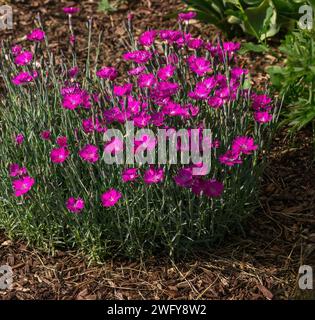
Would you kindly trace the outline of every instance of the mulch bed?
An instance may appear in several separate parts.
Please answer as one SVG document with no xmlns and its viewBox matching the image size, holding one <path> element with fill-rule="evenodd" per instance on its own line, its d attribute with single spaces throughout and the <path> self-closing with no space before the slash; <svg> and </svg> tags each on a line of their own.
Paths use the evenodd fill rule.
<svg viewBox="0 0 315 320">
<path fill-rule="evenodd" d="M 307 133 L 301 133 L 297 139 L 296 146 L 282 145 L 284 137 L 276 139 L 270 163 L 265 175 L 261 196 L 261 209 L 251 218 L 246 227 L 246 236 L 236 236 L 228 238 L 223 246 L 187 259 L 174 262 L 153 257 L 144 263 L 124 260 L 109 261 L 102 265 L 88 266 L 85 258 L 77 253 L 59 251 L 53 256 L 42 253 L 28 246 L 21 241 L 12 242 L 1 233 L 0 240 L 0 265 L 6 263 L 14 267 L 14 284 L 12 290 L 0 294 L 1 299 L 278 299 L 299 298 L 306 293 L 297 291 L 298 268 L 304 264 L 315 265 L 315 221 L 314 210 L 315 188 L 313 177 L 315 173 L 311 166 L 312 155 L 311 140 Z M 311 298 L 314 291 L 305 296 Z"/>
<path fill-rule="evenodd" d="M 297 284 L 299 266 L 304 264 L 315 265 L 315 171 L 312 160 L 314 155 L 310 130 L 303 130 L 293 141 L 288 139 L 285 132 L 280 132 L 273 142 L 273 146 L 268 167 L 265 173 L 260 199 L 261 207 L 245 226 L 245 235 L 229 236 L 223 245 L 207 252 L 199 253 L 189 258 L 173 262 L 166 258 L 154 257 L 144 262 L 122 260 L 108 261 L 102 265 L 88 265 L 84 256 L 72 251 L 58 251 L 52 256 L 39 251 L 21 241 L 11 241 L 0 231 L 0 265 L 5 264 L 12 266 L 14 274 L 14 283 L 12 289 L 6 292 L 0 290 L 0 299 L 270 299 L 315 298 L 315 292 L 299 292 Z M 53 48 L 57 49 L 60 43 L 67 50 L 66 40 L 68 36 L 66 30 L 67 20 L 60 9 L 71 2 L 48 0 L 42 1 L 11 1 L 14 11 L 14 30 L 0 33 L 0 39 L 8 38 L 21 39 L 33 26 L 34 13 L 40 11 Z M 126 35 L 121 23 L 126 16 L 128 7 L 124 4 L 121 9 L 110 16 L 96 11 L 98 1 L 81 1 L 82 14 L 75 18 L 74 28 L 81 32 L 78 38 L 79 43 L 84 42 L 86 17 L 93 16 L 93 28 L 105 31 L 105 40 L 102 46 L 104 63 L 116 64 L 123 49 Z M 129 9 L 135 14 L 136 33 L 147 28 L 163 28 L 174 27 L 176 18 L 164 19 L 166 15 L 180 10 L 181 4 L 179 0 L 170 1 L 143 0 L 130 2 Z M 252 64 L 255 81 L 261 82 L 267 79 L 262 76 L 264 66 L 273 59 L 267 56 Z M 196 23 L 193 30 L 213 37 L 217 32 L 214 28 Z"/>
</svg>

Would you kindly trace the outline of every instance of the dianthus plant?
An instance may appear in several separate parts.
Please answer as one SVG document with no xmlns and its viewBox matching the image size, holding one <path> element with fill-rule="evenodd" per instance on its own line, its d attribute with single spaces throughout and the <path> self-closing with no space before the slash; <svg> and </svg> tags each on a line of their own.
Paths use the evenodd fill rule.
<svg viewBox="0 0 315 320">
<path fill-rule="evenodd" d="M 100 42 L 95 52 L 91 50 L 91 24 L 88 45 L 87 62 L 83 65 L 78 63 L 76 38 L 71 21 L 78 12 L 75 8 L 65 8 L 64 13 L 68 15 L 70 24 L 69 45 L 72 58 L 71 63 L 61 55 L 53 55 L 42 25 L 30 32 L 22 44 L 2 44 L 0 68 L 2 81 L 0 115 L 1 180 L 0 185 L 0 226 L 13 236 L 18 235 L 41 247 L 51 250 L 57 247 L 74 247 L 86 252 L 94 259 L 117 255 L 139 257 L 147 254 L 165 252 L 171 254 L 211 245 L 239 227 L 256 205 L 258 187 L 272 125 L 276 119 L 274 104 L 265 92 L 258 92 L 251 87 L 248 70 L 240 65 L 237 53 L 241 44 L 218 40 L 206 41 L 191 34 L 189 20 L 194 18 L 194 13 L 179 14 L 178 30 L 147 30 L 136 39 L 132 33 L 132 16 L 128 16 L 126 32 L 130 34 L 130 50 L 122 54 L 122 64 L 102 66 Z"/>
</svg>

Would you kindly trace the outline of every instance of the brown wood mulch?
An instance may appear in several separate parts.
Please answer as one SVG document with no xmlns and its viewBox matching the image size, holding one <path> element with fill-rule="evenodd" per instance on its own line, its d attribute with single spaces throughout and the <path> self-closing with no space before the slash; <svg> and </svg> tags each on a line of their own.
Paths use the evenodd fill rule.
<svg viewBox="0 0 315 320">
<path fill-rule="evenodd" d="M 144 263 L 125 260 L 108 261 L 102 265 L 88 265 L 86 259 L 77 252 L 69 251 L 58 251 L 52 256 L 39 251 L 21 241 L 12 241 L 5 236 L 4 232 L 0 232 L 0 265 L 7 264 L 13 267 L 14 281 L 12 288 L 8 291 L 0 291 L 0 299 L 279 299 L 300 298 L 315 299 L 314 291 L 298 291 L 298 270 L 300 265 L 307 264 L 315 266 L 315 172 L 312 160 L 314 155 L 310 130 L 305 130 L 292 141 L 288 139 L 285 133 L 279 133 L 273 142 L 273 146 L 268 167 L 265 173 L 260 199 L 261 207 L 249 221 L 245 229 L 246 235 L 229 237 L 221 247 L 176 262 L 153 257 Z M 160 1 L 156 0 L 130 1 L 129 7 L 124 3 L 118 11 L 109 16 L 96 11 L 98 1 L 80 1 L 81 14 L 75 18 L 74 25 L 75 30 L 84 30 L 84 26 L 87 16 L 93 16 L 93 29 L 104 30 L 106 39 L 102 45 L 104 63 L 115 64 L 124 48 L 125 33 L 122 23 L 128 8 L 134 13 L 137 34 L 147 28 L 161 28 L 174 27 L 176 22 L 175 18 L 164 19 L 169 14 L 177 11 L 182 7 L 179 0 Z M 36 12 L 40 11 L 51 41 L 52 48 L 57 48 L 60 42 L 68 37 L 66 29 L 67 19 L 60 10 L 64 5 L 76 4 L 72 2 L 48 0 L 38 1 L 10 1 L 14 10 L 14 30 L 0 33 L 0 39 L 9 38 L 18 39 L 23 37 L 25 33 L 33 28 L 33 19 Z M 262 75 L 264 66 L 273 61 L 272 56 L 256 57 L 255 65 L 259 64 L 259 68 L 252 67 L 257 82 L 266 80 Z M 211 27 L 196 23 L 193 28 L 211 37 L 217 31 Z M 86 34 L 82 31 L 82 36 L 77 36 L 80 44 Z"/>
</svg>

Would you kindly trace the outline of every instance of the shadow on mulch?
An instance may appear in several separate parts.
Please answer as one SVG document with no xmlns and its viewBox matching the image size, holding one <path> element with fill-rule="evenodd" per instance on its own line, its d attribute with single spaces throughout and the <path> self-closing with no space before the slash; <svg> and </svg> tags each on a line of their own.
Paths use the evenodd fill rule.
<svg viewBox="0 0 315 320">
<path fill-rule="evenodd" d="M 189 259 L 172 262 L 168 259 L 152 258 L 144 263 L 122 260 L 108 261 L 102 265 L 88 266 L 85 258 L 74 251 L 58 251 L 54 257 L 31 248 L 21 241 L 13 242 L 0 232 L 0 265 L 7 264 L 13 267 L 14 281 L 12 288 L 8 291 L 0 291 L 0 299 L 277 299 L 302 298 L 315 299 L 314 291 L 298 291 L 298 274 L 299 266 L 305 264 L 315 266 L 315 174 L 312 161 L 311 133 L 306 130 L 297 136 L 294 143 L 286 141 L 284 133 L 279 135 L 275 140 L 268 168 L 265 173 L 260 199 L 261 207 L 249 220 L 246 227 L 246 236 L 236 236 L 227 238 L 223 246 L 194 256 Z M 21 39 L 33 26 L 34 14 L 40 10 L 53 49 L 57 50 L 59 44 L 67 50 L 67 20 L 60 9 L 71 2 L 50 0 L 36 1 L 12 1 L 14 16 L 14 30 L 0 34 L 0 39 L 8 38 Z M 104 30 L 105 41 L 102 45 L 104 64 L 116 64 L 125 48 L 126 35 L 122 23 L 127 11 L 124 7 L 119 11 L 110 16 L 96 12 L 97 1 L 87 1 L 80 5 L 83 13 L 74 18 L 74 27 L 78 34 L 78 47 L 87 40 L 84 25 L 87 17 L 93 15 L 93 29 Z M 178 0 L 161 1 L 155 0 L 132 1 L 129 9 L 134 12 L 135 31 L 138 34 L 147 28 L 171 28 L 175 26 L 176 20 L 172 18 L 165 20 L 166 15 L 180 10 L 182 3 Z M 217 35 L 217 31 L 210 26 L 206 26 L 196 23 L 192 28 L 211 38 Z M 265 81 L 261 71 L 254 71 L 254 80 Z M 270 62 L 268 56 L 261 66 Z"/>
</svg>

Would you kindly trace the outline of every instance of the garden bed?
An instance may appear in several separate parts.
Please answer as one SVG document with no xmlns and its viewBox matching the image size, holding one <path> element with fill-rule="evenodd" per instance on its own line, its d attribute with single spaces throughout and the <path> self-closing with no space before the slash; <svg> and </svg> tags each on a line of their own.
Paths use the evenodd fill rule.
<svg viewBox="0 0 315 320">
<path fill-rule="evenodd" d="M 57 251 L 54 257 L 42 253 L 27 246 L 21 241 L 11 242 L 2 233 L 1 240 L 0 263 L 10 263 L 13 268 L 15 276 L 13 289 L 1 297 L 6 299 L 197 299 L 278 299 L 299 298 L 302 293 L 297 289 L 298 269 L 301 264 L 314 265 L 315 235 L 314 225 L 315 221 L 313 208 L 315 189 L 312 177 L 315 171 L 311 167 L 311 148 L 310 139 L 306 132 L 299 136 L 294 147 L 284 143 L 284 137 L 277 138 L 270 162 L 264 178 L 261 200 L 261 209 L 251 218 L 246 227 L 246 236 L 229 237 L 221 247 L 172 263 L 167 259 L 153 257 L 144 263 L 116 259 L 101 266 L 88 266 L 85 258 L 74 252 Z M 307 297 L 311 298 L 311 291 Z"/>
</svg>

